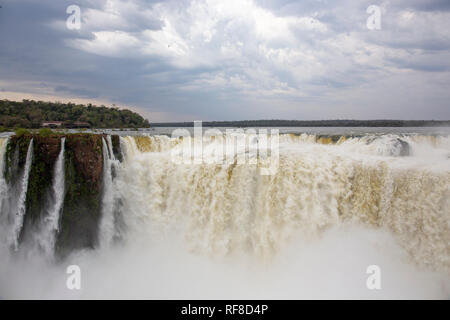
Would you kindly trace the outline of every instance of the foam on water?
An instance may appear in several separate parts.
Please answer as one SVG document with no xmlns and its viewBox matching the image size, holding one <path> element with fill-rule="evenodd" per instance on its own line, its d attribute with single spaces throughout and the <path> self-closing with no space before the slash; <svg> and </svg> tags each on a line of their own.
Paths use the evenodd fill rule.
<svg viewBox="0 0 450 320">
<path fill-rule="evenodd" d="M 381 135 L 326 137 L 309 134 L 279 136 L 279 155 L 278 168 L 275 175 L 260 175 L 260 162 L 239 164 L 236 155 L 231 161 L 219 164 L 210 161 L 194 164 L 177 163 L 172 159 L 193 140 L 163 136 L 127 136 L 119 138 L 124 158 L 122 164 L 115 159 L 110 137 L 103 141 L 104 170 L 104 184 L 100 230 L 101 248 L 75 252 L 61 264 L 53 264 L 39 257 L 14 257 L 1 250 L 0 281 L 0 296 L 6 298 L 241 298 L 263 299 L 292 298 L 450 298 L 450 146 L 448 137 L 391 134 Z M 71 264 L 80 265 L 82 272 L 82 291 L 71 291 L 66 288 L 66 267 Z M 207 160 L 214 159 L 216 150 L 229 152 L 228 141 L 217 138 L 203 140 L 204 156 Z M 368 290 L 366 269 L 372 264 L 381 268 L 382 290 Z M 118 229 L 117 215 L 119 210 L 127 230 L 118 246 L 112 241 Z M 237 152 L 252 155 L 252 145 Z"/>
</svg>

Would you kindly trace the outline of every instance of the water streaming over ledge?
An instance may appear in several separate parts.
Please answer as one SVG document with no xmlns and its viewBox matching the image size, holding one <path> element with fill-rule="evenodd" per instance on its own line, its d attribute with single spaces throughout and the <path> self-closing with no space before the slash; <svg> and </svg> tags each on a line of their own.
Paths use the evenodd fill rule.
<svg viewBox="0 0 450 320">
<path fill-rule="evenodd" d="M 5 162 L 6 149 L 8 142 L 8 138 L 0 138 L 0 212 L 3 212 L 3 202 L 6 201 L 7 197 L 7 183 L 5 177 Z"/>
<path fill-rule="evenodd" d="M 279 138 L 279 154 L 278 169 L 274 175 L 260 175 L 261 162 L 237 164 L 235 155 L 231 162 L 215 163 L 215 151 L 222 149 L 225 157 L 230 143 L 220 137 L 203 140 L 205 162 L 194 164 L 181 164 L 172 160 L 191 140 L 158 135 L 120 136 L 114 144 L 110 135 L 100 137 L 99 152 L 102 160 L 100 197 L 98 201 L 101 215 L 96 227 L 99 246 L 91 246 L 100 254 L 113 250 L 120 239 L 124 245 L 145 241 L 150 246 L 166 242 L 173 238 L 182 238 L 184 248 L 190 255 L 217 258 L 241 254 L 269 264 L 294 243 L 316 243 L 330 230 L 343 229 L 348 225 L 362 225 L 374 230 L 386 230 L 406 252 L 409 264 L 450 275 L 450 136 L 400 135 L 390 133 L 381 135 L 343 136 L 329 136 L 309 134 L 282 134 Z M 61 138 L 61 148 L 54 166 L 50 200 L 38 239 L 46 255 L 52 255 L 61 229 L 61 218 L 64 214 L 65 188 L 69 182 L 65 180 L 72 161 L 67 157 L 66 138 Z M 26 207 L 28 176 L 33 160 L 33 138 L 29 144 L 17 195 L 8 197 L 10 185 L 5 180 L 7 139 L 0 139 L 0 193 L 0 206 L 5 203 L 11 225 L 5 226 L 13 235 L 11 245 L 17 250 Z M 252 154 L 250 147 L 239 151 L 248 156 Z M 2 211 L 1 223 L 3 228 L 8 221 Z M 86 215 L 91 212 L 75 212 Z M 139 256 L 148 254 L 144 250 Z M 152 267 L 158 268 L 153 260 Z M 14 149 L 11 157 L 14 161 Z"/>
<path fill-rule="evenodd" d="M 182 147 L 183 141 L 165 136 L 124 137 L 126 156 L 117 180 L 124 198 L 127 224 L 142 232 L 154 232 L 182 226 L 188 247 L 193 251 L 221 255 L 241 250 L 265 257 L 273 256 L 298 234 L 317 238 L 326 229 L 347 221 L 358 221 L 371 226 L 389 228 L 416 262 L 450 271 L 450 216 L 450 141 L 448 137 L 401 137 L 393 135 L 326 140 L 310 135 L 281 135 L 280 140 L 280 152 L 279 169 L 274 176 L 262 176 L 258 174 L 258 165 L 215 164 L 179 165 L 171 161 L 172 151 Z M 203 144 L 206 150 L 221 142 L 217 139 Z"/>
<path fill-rule="evenodd" d="M 15 251 L 18 249 L 20 232 L 22 230 L 26 207 L 25 201 L 28 189 L 29 176 L 32 163 L 33 159 L 33 139 L 31 139 L 29 143 L 24 170 L 21 180 L 21 186 L 18 201 L 12 216 L 13 222 L 11 237 L 9 242 Z"/>
<path fill-rule="evenodd" d="M 38 231 L 37 240 L 39 243 L 40 247 L 44 252 L 47 257 L 53 257 L 55 247 L 56 237 L 59 230 L 60 218 L 64 200 L 65 188 L 65 170 L 64 166 L 65 156 L 65 138 L 61 138 L 61 149 L 54 167 L 50 201 L 47 213 L 42 222 Z"/>
<path fill-rule="evenodd" d="M 107 135 L 106 140 L 102 138 L 103 164 L 103 174 L 102 209 L 102 215 L 100 223 L 100 229 L 99 238 L 101 247 L 110 246 L 117 235 L 117 224 L 115 215 L 115 211 L 117 208 L 117 194 L 116 187 L 114 184 L 114 177 L 119 169 L 119 162 L 115 157 L 112 145 L 111 136 Z"/>
</svg>

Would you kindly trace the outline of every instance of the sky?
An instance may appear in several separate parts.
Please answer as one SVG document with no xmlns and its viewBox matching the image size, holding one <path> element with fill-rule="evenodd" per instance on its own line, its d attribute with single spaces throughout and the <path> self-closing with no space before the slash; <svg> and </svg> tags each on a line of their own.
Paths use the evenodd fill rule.
<svg viewBox="0 0 450 320">
<path fill-rule="evenodd" d="M 138 111 L 151 122 L 207 120 L 282 119 L 296 120 L 328 119 L 423 119 L 450 120 L 450 0 L 360 0 L 221 0 L 178 0 L 174 1 L 116 0 L 0 0 L 0 99 L 20 100 L 29 99 L 114 105 Z M 71 4 L 80 7 L 80 29 L 69 28 L 66 23 L 73 13 L 66 10 Z M 373 5 L 377 11 L 367 10 Z"/>
</svg>

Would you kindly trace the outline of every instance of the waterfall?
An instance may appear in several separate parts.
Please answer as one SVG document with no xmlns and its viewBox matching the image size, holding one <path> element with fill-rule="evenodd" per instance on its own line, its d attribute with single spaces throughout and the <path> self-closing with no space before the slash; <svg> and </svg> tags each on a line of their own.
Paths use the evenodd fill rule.
<svg viewBox="0 0 450 320">
<path fill-rule="evenodd" d="M 229 297 L 242 292 L 241 298 L 281 292 L 282 298 L 297 294 L 296 298 L 313 297 L 330 288 L 333 294 L 355 290 L 363 297 L 398 297 L 405 293 L 428 298 L 448 298 L 450 285 L 450 136 L 383 134 L 344 135 L 284 134 L 279 135 L 277 171 L 265 176 L 259 171 L 273 155 L 272 151 L 261 154 L 253 150 L 265 139 L 245 132 L 246 148 L 233 148 L 233 142 L 223 136 L 207 137 L 202 141 L 201 159 L 197 163 L 178 161 L 185 150 L 190 153 L 194 138 L 144 135 L 137 136 L 73 135 L 44 137 L 0 139 L 0 168 L 5 168 L 6 176 L 0 175 L 0 182 L 7 180 L 7 194 L 3 203 L 0 236 L 0 259 L 0 295 L 5 298 L 36 296 L 43 299 L 52 288 L 59 298 L 72 297 L 62 281 L 68 265 L 77 264 L 86 275 L 81 297 L 155 297 L 192 298 L 192 285 L 201 298 L 210 296 L 222 298 L 225 288 Z M 377 292 L 366 289 L 366 268 L 373 264 L 381 266 L 385 285 Z M 231 161 L 213 161 L 217 155 L 230 155 Z M 127 274 L 127 283 L 110 281 Z M 121 157 L 114 148 L 118 139 L 120 143 Z M 20 255 L 10 251 L 19 245 Z"/>
<path fill-rule="evenodd" d="M 115 160 L 115 156 L 114 155 L 112 143 L 111 136 L 109 135 L 108 134 L 106 138 L 109 154 L 109 158 L 112 162 L 113 161 Z"/>
<path fill-rule="evenodd" d="M 47 257 L 53 257 L 56 235 L 59 230 L 59 224 L 62 207 L 64 202 L 65 186 L 64 154 L 65 152 L 65 138 L 61 138 L 61 149 L 54 167 L 51 195 L 51 202 L 47 214 L 41 224 L 41 227 L 37 238 L 40 248 L 43 250 Z"/>
<path fill-rule="evenodd" d="M 13 218 L 13 225 L 11 237 L 10 242 L 9 242 L 14 251 L 18 249 L 19 236 L 23 226 L 24 217 L 26 209 L 26 197 L 28 186 L 29 174 L 31 169 L 33 154 L 33 139 L 31 139 L 28 147 L 25 166 L 22 178 L 21 185 L 20 193 L 17 205 Z"/>
<path fill-rule="evenodd" d="M 119 138 L 124 163 L 115 158 L 111 135 L 101 137 L 103 167 L 99 217 L 94 228 L 100 247 L 109 247 L 122 233 L 122 226 L 127 226 L 127 232 L 156 234 L 177 228 L 177 233 L 184 235 L 187 247 L 192 251 L 221 255 L 237 251 L 245 251 L 261 257 L 271 257 L 298 234 L 316 237 L 325 229 L 349 221 L 356 221 L 376 227 L 383 227 L 392 231 L 414 259 L 428 265 L 439 265 L 450 270 L 448 249 L 449 237 L 448 227 L 450 168 L 450 139 L 446 137 L 394 135 L 328 136 L 282 134 L 279 140 L 279 166 L 274 175 L 262 176 L 259 172 L 260 163 L 211 163 L 215 151 L 229 149 L 229 140 L 219 137 L 203 141 L 203 156 L 207 161 L 191 165 L 174 161 L 173 154 L 178 155 L 191 140 L 165 136 L 125 136 Z M 34 238 L 48 255 L 53 253 L 64 197 L 64 163 L 65 139 L 62 139 L 58 157 L 55 161 L 49 206 Z M 33 156 L 33 140 L 30 140 L 25 166 L 13 179 L 7 187 L 9 199 L 3 189 L 3 211 L 8 212 L 11 235 L 8 243 L 16 250 L 23 225 L 29 174 Z M 4 157 L 7 140 L 0 140 L 0 166 L 4 166 Z M 242 153 L 253 154 L 254 150 L 243 148 Z M 0 187 L 5 184 L 4 177 L 0 175 Z"/>
<path fill-rule="evenodd" d="M 102 247 L 109 246 L 112 242 L 116 234 L 115 211 L 117 203 L 116 202 L 115 189 L 113 181 L 113 171 L 116 173 L 118 169 L 118 162 L 115 158 L 112 147 L 111 138 L 108 134 L 106 141 L 102 137 L 103 149 L 103 184 L 102 207 L 102 215 L 100 225 L 100 246 Z"/>
<path fill-rule="evenodd" d="M 280 154 L 279 167 L 275 175 L 264 176 L 258 175 L 258 165 L 226 165 L 211 163 L 188 165 L 174 163 L 169 150 L 180 147 L 176 139 L 155 136 L 123 137 L 126 155 L 117 184 L 125 200 L 126 226 L 138 233 L 149 234 L 181 229 L 190 251 L 221 255 L 241 250 L 264 257 L 272 256 L 298 235 L 318 237 L 323 230 L 347 221 L 354 221 L 391 230 L 415 262 L 450 270 L 450 254 L 448 250 L 450 211 L 450 150 L 447 137 L 438 138 L 433 144 L 425 141 L 418 146 L 416 137 L 369 136 L 325 141 L 315 137 L 283 135 L 280 139 Z M 401 156 L 405 143 L 410 144 L 411 156 Z M 217 140 L 203 144 L 205 148 L 213 147 Z M 423 156 L 417 152 L 428 145 L 427 151 Z"/>
<path fill-rule="evenodd" d="M 9 139 L 7 137 L 6 139 L 2 138 L 0 140 L 0 216 L 2 215 L 3 211 L 3 205 L 4 201 L 6 201 L 7 197 L 7 193 L 8 189 L 5 177 L 4 175 L 5 171 L 5 162 L 6 150 Z"/>
</svg>

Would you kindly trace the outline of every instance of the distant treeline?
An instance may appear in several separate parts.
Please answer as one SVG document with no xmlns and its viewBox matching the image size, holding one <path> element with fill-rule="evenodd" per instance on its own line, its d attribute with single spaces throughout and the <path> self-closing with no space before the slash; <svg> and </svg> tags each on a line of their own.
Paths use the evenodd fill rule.
<svg viewBox="0 0 450 320">
<path fill-rule="evenodd" d="M 444 127 L 450 126 L 450 120 L 439 121 L 433 120 L 246 120 L 242 121 L 208 121 L 202 122 L 202 126 L 207 127 Z M 193 127 L 193 122 L 181 122 L 179 123 L 152 123 L 151 127 Z"/>
<path fill-rule="evenodd" d="M 91 104 L 86 105 L 70 103 L 48 102 L 29 100 L 24 100 L 20 102 L 5 100 L 0 100 L 0 127 L 9 128 L 39 128 L 43 122 L 50 121 L 59 121 L 64 122 L 64 126 L 70 126 L 70 124 L 77 122 L 84 122 L 89 123 L 92 128 L 145 128 L 149 127 L 149 122 L 138 114 L 126 109 L 111 108 L 103 106 L 95 106 Z"/>
</svg>

